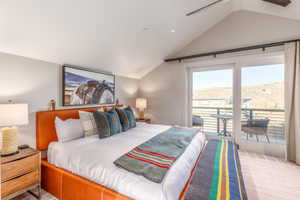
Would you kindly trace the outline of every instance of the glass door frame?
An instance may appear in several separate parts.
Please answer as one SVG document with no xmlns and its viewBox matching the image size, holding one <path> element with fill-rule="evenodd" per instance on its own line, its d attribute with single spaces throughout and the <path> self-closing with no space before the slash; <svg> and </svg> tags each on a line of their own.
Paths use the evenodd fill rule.
<svg viewBox="0 0 300 200">
<path fill-rule="evenodd" d="M 196 63 L 188 64 L 191 66 L 187 68 L 187 83 L 188 87 L 187 112 L 187 124 L 190 128 L 192 125 L 192 111 L 193 77 L 193 72 L 216 71 L 214 70 L 233 69 L 233 78 L 232 82 L 233 96 L 233 117 L 232 121 L 233 131 L 233 139 L 238 143 L 243 140 L 240 140 L 242 132 L 241 129 L 241 109 L 242 111 L 241 102 L 241 92 L 242 82 L 241 78 L 242 74 L 242 68 L 246 67 L 257 66 L 269 65 L 276 64 L 284 64 L 284 52 L 279 51 L 275 52 L 261 54 L 244 56 L 233 58 L 226 59 L 225 58 L 223 62 L 222 59 L 214 61 L 209 61 L 205 65 L 206 61 Z M 250 142 L 252 144 L 256 144 L 258 143 Z"/>
<path fill-rule="evenodd" d="M 214 71 L 230 69 L 232 70 L 232 94 L 233 100 L 232 113 L 233 111 L 232 125 L 233 129 L 232 130 L 232 137 L 236 139 L 236 129 L 238 124 L 239 124 L 236 118 L 239 111 L 235 105 L 239 103 L 235 101 L 240 93 L 241 92 L 238 92 L 239 88 L 237 83 L 236 82 L 236 78 L 238 75 L 236 64 L 232 63 L 228 63 L 228 64 L 215 65 L 211 66 L 199 67 L 192 67 L 188 68 L 188 110 L 188 115 L 187 113 L 188 118 L 187 123 L 188 121 L 188 126 L 191 127 L 192 125 L 192 114 L 193 94 L 193 73 L 196 72 L 201 72 Z"/>
</svg>

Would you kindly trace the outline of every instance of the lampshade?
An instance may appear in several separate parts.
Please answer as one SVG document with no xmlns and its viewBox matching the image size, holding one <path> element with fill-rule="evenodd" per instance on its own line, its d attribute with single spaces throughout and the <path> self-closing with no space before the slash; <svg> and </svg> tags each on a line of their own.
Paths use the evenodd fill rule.
<svg viewBox="0 0 300 200">
<path fill-rule="evenodd" d="M 144 98 L 137 98 L 136 101 L 136 108 L 141 109 L 146 109 L 147 107 L 147 100 Z"/>
<path fill-rule="evenodd" d="M 0 104 L 0 126 L 8 126 L 23 125 L 28 124 L 28 104 Z"/>
</svg>

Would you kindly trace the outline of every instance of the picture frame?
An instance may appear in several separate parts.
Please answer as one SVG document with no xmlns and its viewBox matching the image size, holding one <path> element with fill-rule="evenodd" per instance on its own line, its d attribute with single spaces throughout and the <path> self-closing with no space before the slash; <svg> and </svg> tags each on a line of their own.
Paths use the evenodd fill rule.
<svg viewBox="0 0 300 200">
<path fill-rule="evenodd" d="M 80 67 L 69 65 L 63 65 L 62 68 L 62 97 L 63 106 L 73 106 L 96 105 L 110 105 L 115 104 L 115 75 L 110 73 L 96 71 Z"/>
</svg>

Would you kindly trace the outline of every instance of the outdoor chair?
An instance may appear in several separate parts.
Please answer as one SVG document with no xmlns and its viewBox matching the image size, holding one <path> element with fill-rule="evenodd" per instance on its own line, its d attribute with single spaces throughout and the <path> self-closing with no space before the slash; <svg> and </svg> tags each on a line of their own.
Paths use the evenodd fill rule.
<svg viewBox="0 0 300 200">
<path fill-rule="evenodd" d="M 265 119 L 250 119 L 242 123 L 242 131 L 246 133 L 247 135 L 247 141 L 248 139 L 249 133 L 251 137 L 254 134 L 256 136 L 257 142 L 259 142 L 258 135 L 265 135 L 265 136 L 269 144 L 270 142 L 269 138 L 267 134 L 268 126 L 270 120 L 267 118 Z"/>
<path fill-rule="evenodd" d="M 203 131 L 204 122 L 204 119 L 200 116 L 196 115 L 193 115 L 192 118 L 192 125 L 197 127 L 201 127 Z"/>
</svg>

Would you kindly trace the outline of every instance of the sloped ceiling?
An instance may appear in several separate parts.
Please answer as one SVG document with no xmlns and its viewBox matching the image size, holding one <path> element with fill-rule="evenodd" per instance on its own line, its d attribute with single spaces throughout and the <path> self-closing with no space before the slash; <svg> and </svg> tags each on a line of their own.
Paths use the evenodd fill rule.
<svg viewBox="0 0 300 200">
<path fill-rule="evenodd" d="M 236 10 L 246 10 L 267 14 L 296 20 L 300 20 L 300 1 L 298 0 L 290 0 L 293 2 L 286 7 L 283 7 L 273 4 L 260 0 L 234 0 L 234 5 Z"/>
<path fill-rule="evenodd" d="M 90 0 L 86 1 L 82 0 L 2 0 L 0 4 L 0 52 L 4 52 L 61 64 L 66 63 L 114 73 L 129 77 L 140 78 L 163 62 L 164 58 L 177 52 L 203 33 L 219 22 L 235 10 L 249 10 L 292 18 L 300 20 L 299 8 L 300 2 L 294 3 L 286 10 L 268 4 L 259 0 L 227 0 L 209 9 L 189 17 L 184 15 L 215 0 L 150 0 Z"/>
</svg>

